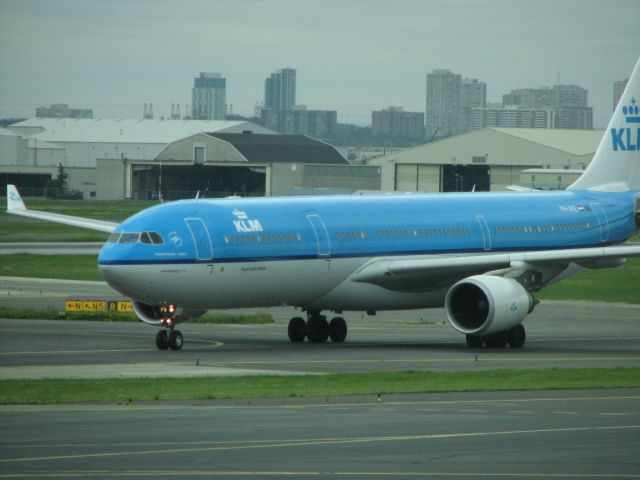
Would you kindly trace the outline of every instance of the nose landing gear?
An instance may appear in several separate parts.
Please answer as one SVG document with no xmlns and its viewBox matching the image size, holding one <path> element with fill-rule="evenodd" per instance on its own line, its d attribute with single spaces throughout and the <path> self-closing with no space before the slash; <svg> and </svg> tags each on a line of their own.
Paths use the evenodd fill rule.
<svg viewBox="0 0 640 480">
<path fill-rule="evenodd" d="M 156 345 L 158 349 L 162 350 L 166 350 L 169 348 L 173 350 L 181 350 L 183 343 L 183 336 L 179 330 L 174 330 L 172 326 L 171 328 L 159 330 L 156 336 Z"/>
<path fill-rule="evenodd" d="M 299 343 L 304 341 L 305 337 L 312 343 L 325 343 L 330 338 L 333 343 L 341 343 L 345 341 L 347 334 L 347 325 L 343 317 L 335 317 L 328 323 L 326 316 L 320 314 L 320 311 L 313 310 L 307 312 L 307 321 L 300 317 L 295 317 L 290 320 L 288 327 L 288 334 L 289 338 L 292 343 Z"/>
</svg>

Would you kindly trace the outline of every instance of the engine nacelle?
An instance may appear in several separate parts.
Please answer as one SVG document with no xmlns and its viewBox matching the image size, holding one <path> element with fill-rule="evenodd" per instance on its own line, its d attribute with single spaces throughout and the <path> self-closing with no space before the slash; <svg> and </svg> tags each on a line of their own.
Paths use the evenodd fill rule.
<svg viewBox="0 0 640 480">
<path fill-rule="evenodd" d="M 201 315 L 204 311 L 189 310 L 172 305 L 150 305 L 133 301 L 133 310 L 140 320 L 147 324 L 159 326 L 171 326 L 188 320 L 197 316 Z"/>
<path fill-rule="evenodd" d="M 450 288 L 445 299 L 445 309 L 448 320 L 455 329 L 464 334 L 481 335 L 487 335 L 508 329 L 520 324 L 533 309 L 535 305 L 534 299 L 521 284 L 514 279 L 487 275 L 477 275 L 461 280 Z"/>
</svg>

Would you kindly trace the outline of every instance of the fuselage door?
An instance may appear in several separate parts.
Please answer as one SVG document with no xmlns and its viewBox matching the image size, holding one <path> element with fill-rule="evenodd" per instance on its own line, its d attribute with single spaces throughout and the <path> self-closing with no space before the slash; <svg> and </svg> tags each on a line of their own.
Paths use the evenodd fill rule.
<svg viewBox="0 0 640 480">
<path fill-rule="evenodd" d="M 607 216 L 601 204 L 597 203 L 592 203 L 591 205 L 593 209 L 596 214 L 599 224 L 600 228 L 600 241 L 603 243 L 609 240 L 609 228 Z"/>
<path fill-rule="evenodd" d="M 491 237 L 489 228 L 486 220 L 483 215 L 476 215 L 477 222 L 479 223 L 482 232 L 483 240 L 483 245 L 484 251 L 491 251 Z"/>
<path fill-rule="evenodd" d="M 317 242 L 317 246 L 318 256 L 323 257 L 328 257 L 330 254 L 330 242 L 327 230 L 321 218 L 316 214 L 308 214 L 307 217 L 311 225 L 315 235 Z"/>
<path fill-rule="evenodd" d="M 188 227 L 194 242 L 196 250 L 196 260 L 209 260 L 213 257 L 213 252 L 211 240 L 207 227 L 201 218 L 185 218 L 185 222 Z"/>
</svg>

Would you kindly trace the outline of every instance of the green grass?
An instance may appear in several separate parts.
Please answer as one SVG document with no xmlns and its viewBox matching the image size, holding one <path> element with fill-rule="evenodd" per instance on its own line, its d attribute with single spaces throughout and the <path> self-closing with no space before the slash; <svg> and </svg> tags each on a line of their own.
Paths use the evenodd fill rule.
<svg viewBox="0 0 640 480">
<path fill-rule="evenodd" d="M 487 391 L 622 388 L 640 387 L 640 368 L 619 368 L 615 369 L 507 370 L 465 372 L 414 372 L 346 373 L 324 375 L 296 376 L 197 377 L 124 379 L 14 380 L 0 380 L 0 404 L 47 404 L 81 402 L 125 402 L 129 400 L 176 400 L 270 398 L 349 395 L 354 394 L 366 395 L 466 391 Z"/>
<path fill-rule="evenodd" d="M 78 242 L 104 242 L 109 234 L 49 222 L 15 216 L 5 213 L 6 197 L 0 197 L 0 242 L 57 242 L 61 241 Z M 53 200 L 40 197 L 28 197 L 23 200 L 29 209 L 82 217 L 119 222 L 143 209 L 153 205 L 158 202 L 125 200 L 117 201 Z"/>
<path fill-rule="evenodd" d="M 94 255 L 46 255 L 24 254 L 16 254 L 12 255 L 0 255 L 0 276 L 12 276 L 38 278 L 46 278 L 99 281 L 103 280 L 99 273 L 97 266 L 97 257 Z"/>
<path fill-rule="evenodd" d="M 102 312 L 68 312 L 56 310 L 52 310 L 0 307 L 0 318 L 17 319 L 53 319 L 101 321 L 113 322 L 122 321 L 139 321 L 134 313 Z M 217 312 L 205 314 L 191 320 L 191 323 L 218 324 L 267 324 L 274 323 L 273 317 L 269 314 L 258 312 L 252 315 L 220 313 Z"/>
<path fill-rule="evenodd" d="M 617 302 L 636 304 L 640 304 L 640 258 L 632 258 L 622 267 L 607 269 L 589 270 L 585 269 L 572 277 L 542 290 L 535 295 L 542 300 L 575 300 Z"/>
</svg>

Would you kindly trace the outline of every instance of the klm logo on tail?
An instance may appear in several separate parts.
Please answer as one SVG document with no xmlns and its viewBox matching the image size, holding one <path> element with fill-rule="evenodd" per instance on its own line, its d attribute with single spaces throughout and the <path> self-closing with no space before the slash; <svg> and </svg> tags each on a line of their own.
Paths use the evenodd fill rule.
<svg viewBox="0 0 640 480">
<path fill-rule="evenodd" d="M 613 144 L 613 151 L 640 151 L 640 108 L 637 104 L 635 97 L 633 97 L 629 105 L 625 105 L 622 107 L 622 111 L 625 117 L 625 122 L 629 124 L 639 124 L 637 127 L 617 128 L 612 128 L 611 132 Z"/>
</svg>

